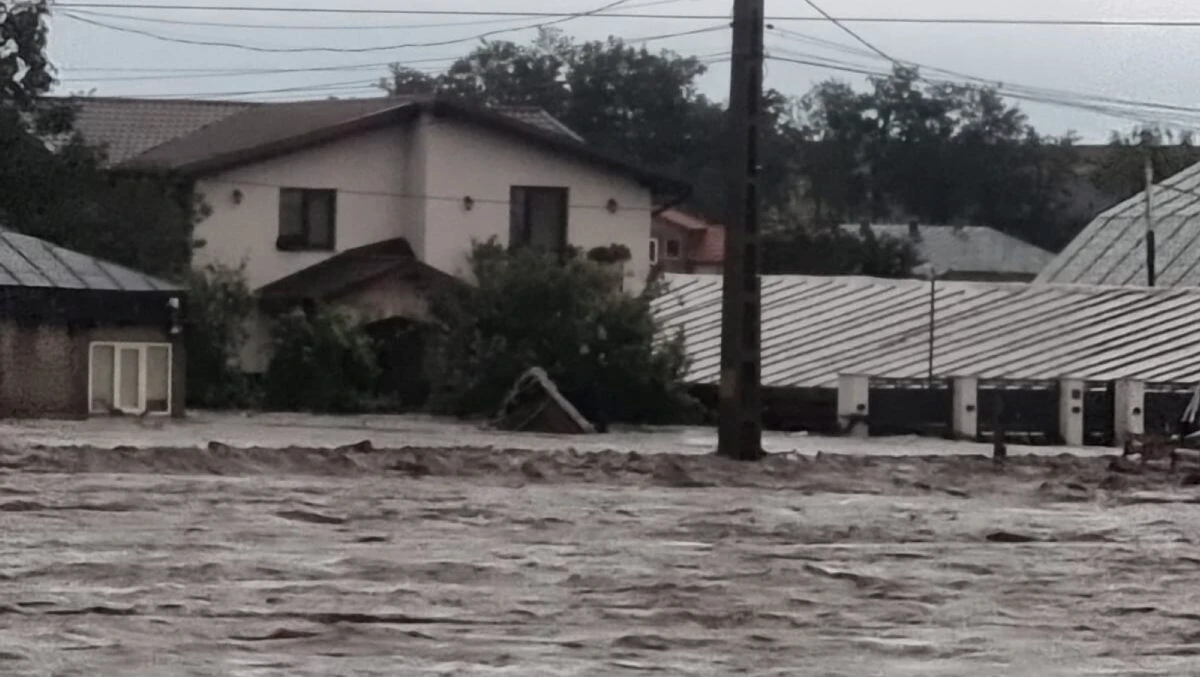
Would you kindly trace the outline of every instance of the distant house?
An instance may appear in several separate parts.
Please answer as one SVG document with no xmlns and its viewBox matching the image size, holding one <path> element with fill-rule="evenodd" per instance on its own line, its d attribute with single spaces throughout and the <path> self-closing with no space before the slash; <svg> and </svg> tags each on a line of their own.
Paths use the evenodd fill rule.
<svg viewBox="0 0 1200 677">
<path fill-rule="evenodd" d="M 966 281 L 1002 281 L 1025 282 L 1032 281 L 1053 258 L 1052 253 L 992 228 L 983 226 L 954 226 L 903 224 L 868 225 L 874 235 L 906 240 L 912 243 L 925 265 L 932 265 L 940 279 Z M 856 234 L 860 233 L 863 226 L 856 224 L 843 224 L 843 230 Z"/>
<path fill-rule="evenodd" d="M 114 264 L 58 247 L 36 238 L 0 228 L 0 417 L 85 417 L 91 414 L 169 415 L 180 416 L 184 413 L 184 354 L 178 322 L 183 305 L 183 290 L 175 285 Z"/>
<path fill-rule="evenodd" d="M 1146 195 L 1144 191 L 1098 215 L 1049 265 L 1035 280 L 1040 283 L 1057 283 L 1142 286 L 1148 285 L 1146 233 Z M 1200 163 L 1157 184 L 1153 191 L 1154 214 L 1156 286 L 1171 287 L 1200 287 Z"/>
<path fill-rule="evenodd" d="M 725 235 L 724 226 L 716 225 L 678 209 L 671 208 L 656 214 L 653 220 L 650 248 L 651 261 L 666 273 L 720 274 L 723 270 Z"/>
<path fill-rule="evenodd" d="M 196 228 L 196 263 L 244 264 L 249 284 L 266 302 L 242 358 L 242 368 L 255 373 L 266 369 L 271 307 L 277 310 L 283 301 L 337 300 L 358 315 L 381 321 L 391 313 L 418 320 L 423 312 L 421 290 L 410 286 L 448 276 L 467 277 L 471 244 L 494 238 L 502 244 L 557 250 L 625 245 L 633 256 L 622 269 L 625 290 L 640 291 L 651 269 L 649 248 L 653 206 L 688 194 L 688 185 L 607 155 L 583 142 L 577 135 L 540 109 L 519 107 L 484 110 L 434 96 L 267 103 L 77 99 L 79 128 L 87 140 L 107 145 L 113 166 L 119 170 L 170 173 L 191 184 L 212 211 Z"/>
</svg>

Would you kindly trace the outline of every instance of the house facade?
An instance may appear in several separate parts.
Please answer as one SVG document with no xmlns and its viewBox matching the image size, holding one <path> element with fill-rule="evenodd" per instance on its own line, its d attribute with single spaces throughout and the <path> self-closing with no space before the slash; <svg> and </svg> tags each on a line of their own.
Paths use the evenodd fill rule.
<svg viewBox="0 0 1200 677">
<path fill-rule="evenodd" d="M 180 320 L 185 292 L 175 285 L 114 264 L 58 247 L 36 238 L 0 228 L 0 417 L 84 418 L 94 413 L 182 417 L 184 413 L 185 359 Z"/>
<path fill-rule="evenodd" d="M 660 210 L 655 214 L 652 227 L 652 239 L 649 247 L 651 262 L 664 272 L 670 273 L 719 274 L 723 272 L 725 233 L 723 226 L 710 223 L 701 218 L 679 209 Z"/>
<path fill-rule="evenodd" d="M 249 285 L 256 291 L 300 274 L 333 258 L 349 266 L 348 253 L 401 239 L 406 245 L 378 255 L 411 260 L 433 272 L 466 279 L 472 243 L 494 239 L 502 244 L 538 246 L 550 250 L 625 245 L 633 255 L 623 268 L 625 290 L 639 291 L 651 271 L 649 241 L 654 200 L 685 196 L 688 186 L 617 160 L 588 146 L 551 118 L 528 109 L 485 111 L 434 98 L 416 97 L 252 105 L 176 138 L 124 158 L 116 167 L 125 170 L 171 172 L 191 181 L 211 212 L 196 228 L 195 264 L 244 265 Z M 249 371 L 265 370 L 267 358 L 263 351 L 269 320 L 256 321 L 242 364 Z M 376 301 L 401 292 L 375 292 Z M 369 284 L 395 285 L 381 278 Z"/>
</svg>

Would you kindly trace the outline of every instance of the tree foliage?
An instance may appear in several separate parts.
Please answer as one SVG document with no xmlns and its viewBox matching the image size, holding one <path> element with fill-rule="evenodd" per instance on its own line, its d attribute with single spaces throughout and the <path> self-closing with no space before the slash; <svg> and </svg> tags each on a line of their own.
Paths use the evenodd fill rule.
<svg viewBox="0 0 1200 677">
<path fill-rule="evenodd" d="M 692 206 L 716 215 L 723 211 L 726 124 L 724 107 L 698 92 L 697 81 L 708 69 L 702 60 L 668 51 L 653 52 L 612 37 L 604 41 L 577 42 L 554 30 L 543 30 L 532 43 L 488 42 L 452 64 L 443 74 L 430 75 L 396 65 L 382 85 L 394 94 L 441 93 L 484 106 L 528 105 L 541 107 L 597 147 L 669 173 L 687 178 L 695 187 Z M 786 203 L 793 187 L 792 154 L 785 139 L 798 136 L 787 118 L 791 102 L 779 92 L 768 92 L 761 189 L 770 204 Z"/>
<path fill-rule="evenodd" d="M 278 318 L 272 330 L 272 358 L 265 376 L 264 391 L 267 407 L 278 410 L 340 413 L 362 411 L 373 396 L 380 373 L 375 344 L 365 329 L 332 308 L 319 307 L 307 312 L 297 312 Z"/>
<path fill-rule="evenodd" d="M 650 311 L 651 292 L 635 297 L 617 291 L 613 275 L 601 264 L 576 256 L 564 262 L 533 250 L 506 251 L 494 243 L 477 245 L 470 260 L 476 286 L 455 289 L 435 305 L 435 313 L 443 331 L 436 337 L 429 362 L 433 391 L 432 406 L 436 411 L 458 415 L 493 414 L 518 377 L 531 367 L 542 366 L 562 391 L 585 415 L 597 421 L 656 422 L 671 421 L 688 410 L 691 401 L 681 380 L 687 366 L 680 341 L 656 343 L 657 325 Z"/>
<path fill-rule="evenodd" d="M 1062 222 L 1063 188 L 1072 168 L 1071 139 L 1040 136 L 1017 107 L 1006 104 L 996 91 L 985 87 L 926 84 L 916 69 L 898 67 L 890 76 L 870 78 L 870 91 L 860 92 L 837 80 L 820 84 L 802 100 L 806 193 L 818 220 L 920 221 L 933 224 L 970 223 L 994 226 L 1039 244 L 1056 244 L 1063 238 L 1057 227 Z"/>
<path fill-rule="evenodd" d="M 868 229 L 856 234 L 833 225 L 813 228 L 791 228 L 766 234 L 763 239 L 763 272 L 767 274 L 848 275 L 858 275 L 887 278 L 911 278 L 914 269 L 923 262 L 911 242 L 886 236 L 878 236 Z"/>
<path fill-rule="evenodd" d="M 189 406 L 217 409 L 244 407 L 253 405 L 258 398 L 237 364 L 238 351 L 247 338 L 246 323 L 254 310 L 254 302 L 242 269 L 211 265 L 188 274 L 187 325 L 184 335 L 187 359 L 187 400 Z"/>
<path fill-rule="evenodd" d="M 1193 135 L 1189 132 L 1178 133 L 1168 129 L 1149 127 L 1142 127 L 1127 133 L 1113 132 L 1109 146 L 1111 150 L 1092 177 L 1096 187 L 1117 199 L 1126 199 L 1145 190 L 1145 161 L 1147 153 L 1151 157 L 1155 180 L 1162 181 L 1200 161 L 1200 150 L 1194 143 Z"/>
<path fill-rule="evenodd" d="M 106 171 L 103 150 L 90 147 L 73 131 L 74 111 L 69 105 L 43 98 L 54 81 L 46 50 L 48 2 L 28 3 L 0 3 L 0 159 L 0 220 L 11 228 L 73 249 L 152 273 L 182 279 L 190 260 L 192 228 L 204 212 L 189 188 L 162 177 L 132 176 Z"/>
</svg>

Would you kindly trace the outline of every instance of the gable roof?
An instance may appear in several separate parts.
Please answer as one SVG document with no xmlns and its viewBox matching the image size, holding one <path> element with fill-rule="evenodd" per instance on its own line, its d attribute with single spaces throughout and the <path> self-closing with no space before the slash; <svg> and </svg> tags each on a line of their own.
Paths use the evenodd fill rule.
<svg viewBox="0 0 1200 677">
<path fill-rule="evenodd" d="M 154 147 L 193 132 L 207 125 L 259 104 L 235 101 L 133 99 L 105 97 L 71 97 L 66 100 L 76 109 L 75 128 L 88 142 L 105 146 L 109 163 L 116 166 Z"/>
<path fill-rule="evenodd" d="M 587 145 L 576 136 L 564 134 L 562 125 L 546 127 L 543 115 L 532 116 L 529 108 L 488 110 L 439 97 L 414 96 L 359 99 L 307 101 L 253 106 L 154 148 L 123 163 L 121 168 L 171 171 L 193 175 L 204 174 L 285 154 L 350 135 L 385 126 L 409 121 L 424 113 L 439 117 L 455 118 L 505 134 L 515 136 L 528 143 L 630 176 L 664 193 L 685 194 L 691 190 L 686 182 L 651 171 Z"/>
<path fill-rule="evenodd" d="M 396 238 L 366 245 L 345 251 L 266 285 L 258 290 L 259 297 L 265 302 L 285 305 L 309 299 L 327 301 L 360 285 L 389 274 L 400 274 L 423 289 L 441 284 L 457 283 L 457 279 L 418 260 L 406 239 Z"/>
<path fill-rule="evenodd" d="M 1147 282 L 1145 236 L 1146 230 L 1145 207 L 1146 192 L 1144 191 L 1099 215 L 1053 260 L 1035 281 L 1042 283 L 1075 283 L 1105 285 L 1143 285 Z M 1156 184 L 1154 191 L 1154 229 L 1156 237 L 1156 285 L 1161 286 L 1200 286 L 1200 163 Z"/>
<path fill-rule="evenodd" d="M 912 241 L 918 253 L 925 263 L 932 264 L 939 273 L 980 273 L 1036 275 L 1055 257 L 1053 253 L 992 228 L 984 226 L 918 226 L 919 239 L 912 239 L 911 227 L 906 224 L 879 224 L 868 226 L 877 235 Z M 843 224 L 842 228 L 847 232 L 857 234 L 862 227 L 857 224 Z"/>
<path fill-rule="evenodd" d="M 0 287 L 15 287 L 72 290 L 142 292 L 169 292 L 182 291 L 180 286 L 125 267 L 54 245 L 41 239 L 0 228 Z"/>
</svg>

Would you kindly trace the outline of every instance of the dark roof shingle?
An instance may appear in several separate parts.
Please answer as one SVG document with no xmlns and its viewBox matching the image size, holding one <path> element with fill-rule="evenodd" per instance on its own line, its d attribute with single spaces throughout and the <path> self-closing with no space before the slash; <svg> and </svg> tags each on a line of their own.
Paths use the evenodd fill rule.
<svg viewBox="0 0 1200 677">
<path fill-rule="evenodd" d="M 0 228 L 0 287 L 28 287 L 73 290 L 146 292 L 166 292 L 181 291 L 181 286 L 93 257 L 60 247 L 31 236 Z"/>
<path fill-rule="evenodd" d="M 187 100 L 160 100 L 90 97 L 73 97 L 67 100 L 76 108 L 75 128 L 88 142 L 105 146 L 109 163 L 116 166 L 159 145 L 193 132 L 207 125 L 258 105 L 247 102 Z"/>
</svg>

